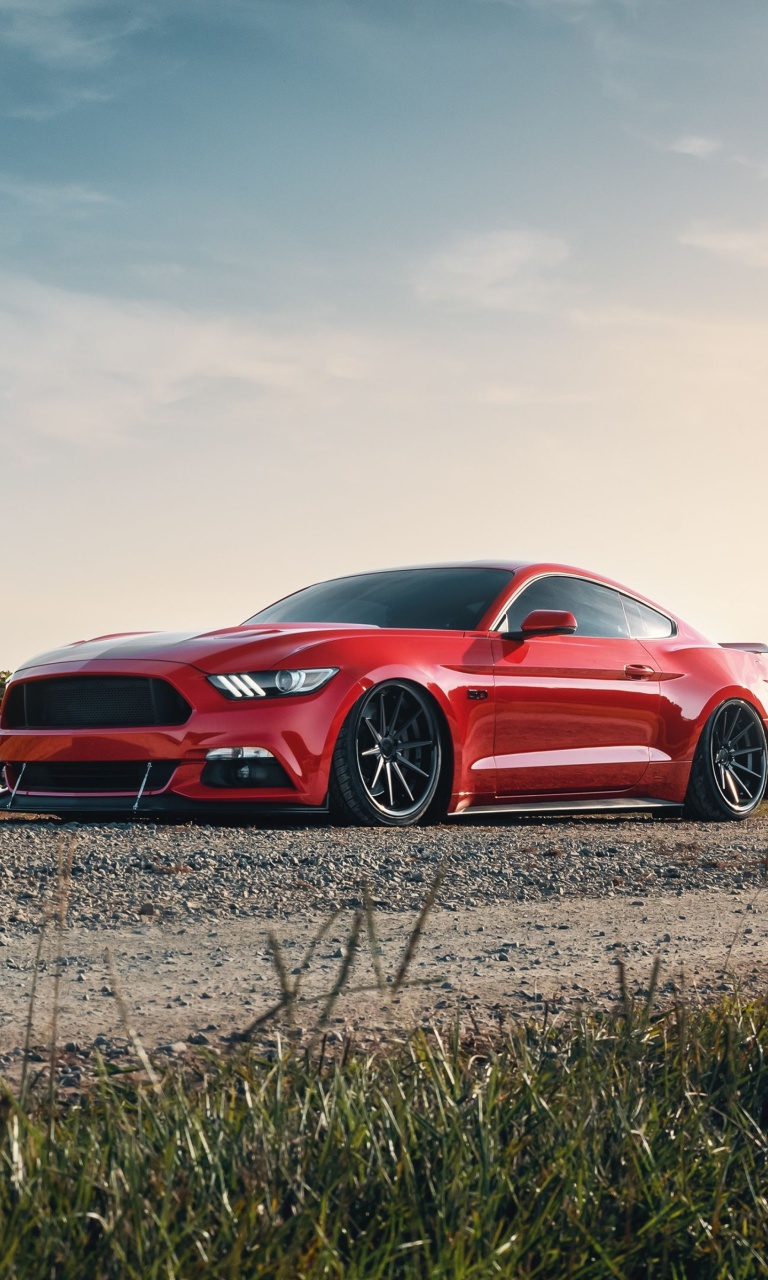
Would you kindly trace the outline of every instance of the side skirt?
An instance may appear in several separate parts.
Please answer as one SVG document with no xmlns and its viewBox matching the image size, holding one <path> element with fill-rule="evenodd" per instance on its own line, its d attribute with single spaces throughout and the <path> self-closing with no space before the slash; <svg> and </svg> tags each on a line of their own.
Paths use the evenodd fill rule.
<svg viewBox="0 0 768 1280">
<path fill-rule="evenodd" d="M 478 816 L 491 816 L 500 814 L 553 813 L 620 811 L 681 810 L 683 806 L 679 803 L 663 800 L 622 798 L 615 799 L 535 801 L 528 801 L 517 803 L 505 803 L 494 805 L 470 806 L 459 812 L 448 815 L 456 818 Z"/>
</svg>

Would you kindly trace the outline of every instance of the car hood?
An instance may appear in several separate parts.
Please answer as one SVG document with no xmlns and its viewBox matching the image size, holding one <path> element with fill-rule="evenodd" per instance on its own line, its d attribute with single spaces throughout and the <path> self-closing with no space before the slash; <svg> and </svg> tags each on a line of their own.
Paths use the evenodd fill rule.
<svg viewBox="0 0 768 1280">
<path fill-rule="evenodd" d="M 239 669 L 268 669 L 306 648 L 338 638 L 348 638 L 355 635 L 377 633 L 377 628 L 359 625 L 313 624 L 242 626 L 209 632 L 148 632 L 101 636 L 90 640 L 77 642 L 37 656 L 25 662 L 14 674 L 18 674 L 26 668 L 72 663 L 80 669 L 90 663 L 144 661 L 179 663 L 195 666 L 208 673 Z"/>
</svg>

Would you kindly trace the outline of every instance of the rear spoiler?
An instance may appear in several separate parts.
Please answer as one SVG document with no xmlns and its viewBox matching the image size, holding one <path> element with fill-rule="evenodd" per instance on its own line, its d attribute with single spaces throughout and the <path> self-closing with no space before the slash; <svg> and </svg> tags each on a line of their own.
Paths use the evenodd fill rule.
<svg viewBox="0 0 768 1280">
<path fill-rule="evenodd" d="M 761 642 L 721 642 L 719 646 L 728 649 L 732 649 L 755 653 L 768 654 L 768 644 Z"/>
</svg>

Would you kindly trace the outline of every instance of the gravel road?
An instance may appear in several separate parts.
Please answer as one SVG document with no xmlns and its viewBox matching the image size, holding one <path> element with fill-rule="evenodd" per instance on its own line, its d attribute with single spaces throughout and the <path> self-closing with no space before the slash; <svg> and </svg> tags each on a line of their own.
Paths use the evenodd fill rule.
<svg viewBox="0 0 768 1280">
<path fill-rule="evenodd" d="M 52 972 L 60 955 L 60 1034 L 87 1055 L 99 1037 L 104 1052 L 122 1054 L 126 1038 L 104 949 L 109 948 L 118 984 L 146 1043 L 182 1053 L 189 1035 L 217 1043 L 258 1014 L 279 994 L 267 939 L 270 929 L 280 938 L 290 973 L 313 930 L 336 907 L 341 913 L 302 982 L 307 998 L 328 991 L 338 971 L 352 919 L 367 881 L 376 910 L 385 969 L 394 975 L 418 910 L 439 868 L 445 877 L 411 974 L 427 984 L 403 993 L 393 1014 L 377 991 L 350 996 L 334 1010 L 337 1030 L 353 1028 L 363 1037 L 423 1019 L 453 1017 L 457 1006 L 480 1023 L 532 1008 L 611 1003 L 616 993 L 616 958 L 626 956 L 633 983 L 643 988 L 656 953 L 663 959 L 662 988 L 680 980 L 682 970 L 689 989 L 705 997 L 740 984 L 747 990 L 762 986 L 768 964 L 768 806 L 746 823 L 711 826 L 627 816 L 547 821 L 501 818 L 494 826 L 455 821 L 441 826 L 400 831 L 306 827 L 250 827 L 129 823 L 78 826 L 28 818 L 0 818 L 0 963 L 6 969 L 0 1018 L 0 1048 L 7 1063 L 18 1057 L 42 920 L 55 902 L 59 852 L 74 845 L 66 930 L 60 938 L 51 923 L 43 940 L 33 1039 L 45 1044 L 53 1000 Z M 375 978 L 365 943 L 358 956 L 356 983 L 369 986 Z M 299 1021 L 311 1026 L 315 1004 L 299 1011 Z"/>
</svg>

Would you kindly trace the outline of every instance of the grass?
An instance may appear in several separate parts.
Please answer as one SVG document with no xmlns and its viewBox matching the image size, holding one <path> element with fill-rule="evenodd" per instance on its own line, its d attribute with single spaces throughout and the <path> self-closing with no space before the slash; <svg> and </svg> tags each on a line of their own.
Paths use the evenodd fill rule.
<svg viewBox="0 0 768 1280">
<path fill-rule="evenodd" d="M 519 1025 L 493 1048 L 419 1032 L 404 1047 L 364 1058 L 347 1046 L 335 1059 L 294 1049 L 268 1057 L 242 1047 L 225 1061 L 212 1058 L 149 1087 L 106 1074 L 74 1105 L 31 1096 L 24 1107 L 7 1092 L 0 1117 L 0 1275 L 12 1277 L 286 1277 L 553 1277 L 759 1277 L 768 1269 L 768 1061 L 768 1006 L 733 1004 L 694 1012 L 681 1004 L 660 1015 L 628 998 L 616 1015 L 579 1017 L 561 1025 Z"/>
<path fill-rule="evenodd" d="M 259 1049 L 253 1037 L 307 1004 L 301 982 L 335 916 L 322 925 L 291 978 L 276 937 L 270 940 L 281 998 L 235 1038 L 227 1058 L 202 1053 L 195 1063 L 164 1072 L 148 1059 L 116 987 L 124 1022 L 144 1072 L 123 1072 L 97 1058 L 97 1078 L 74 1097 L 53 1088 L 58 1049 L 53 1018 L 48 1074 L 31 1081 L 27 1057 L 19 1093 L 0 1085 L 0 1277 L 12 1280 L 167 1280 L 215 1277 L 291 1280 L 482 1280 L 486 1277 L 654 1280 L 745 1280 L 768 1275 L 768 1003 L 736 999 L 696 1010 L 681 1000 L 663 1011 L 655 1007 L 656 965 L 644 1000 L 632 999 L 621 963 L 617 1011 L 516 1023 L 493 1043 L 463 1034 L 415 1033 L 405 1045 L 363 1055 L 350 1042 L 330 1054 L 324 1031 L 339 995 L 372 987 L 350 988 L 353 963 L 365 940 L 383 1006 L 403 987 L 441 878 L 433 884 L 394 974 L 384 974 L 369 890 L 355 915 L 335 984 L 322 1001 L 308 1047 Z M 75 836 L 62 832 L 55 899 L 42 918 L 38 964 L 45 934 L 62 948 Z M 34 1011 L 34 981 L 26 1042 Z"/>
</svg>

